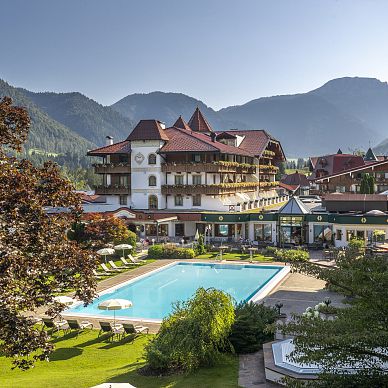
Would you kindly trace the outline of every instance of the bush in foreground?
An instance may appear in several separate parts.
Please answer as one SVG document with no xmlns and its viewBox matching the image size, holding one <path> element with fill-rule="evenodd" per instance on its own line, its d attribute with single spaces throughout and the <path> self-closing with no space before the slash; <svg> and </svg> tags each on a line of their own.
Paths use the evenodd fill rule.
<svg viewBox="0 0 388 388">
<path fill-rule="evenodd" d="M 273 333 L 271 333 L 266 330 L 267 326 L 274 323 L 277 317 L 277 312 L 274 308 L 265 306 L 264 304 L 258 304 L 251 302 L 243 302 L 238 304 L 235 310 L 235 319 L 229 339 L 236 353 L 251 353 L 260 350 L 263 343 L 273 338 Z"/>
<path fill-rule="evenodd" d="M 181 370 L 190 371 L 202 366 L 212 366 L 218 361 L 222 350 L 230 348 L 228 339 L 235 314 L 232 300 L 229 295 L 219 290 L 199 288 L 193 297 L 187 301 L 176 303 L 170 316 L 163 320 L 159 333 L 146 347 L 146 359 L 150 368 L 155 371 Z"/>
<path fill-rule="evenodd" d="M 151 259 L 175 259 L 179 260 L 186 259 L 192 259 L 195 257 L 195 253 L 193 249 L 187 248 L 179 248 L 174 245 L 170 244 L 163 245 L 153 245 L 148 248 L 148 257 Z"/>
</svg>

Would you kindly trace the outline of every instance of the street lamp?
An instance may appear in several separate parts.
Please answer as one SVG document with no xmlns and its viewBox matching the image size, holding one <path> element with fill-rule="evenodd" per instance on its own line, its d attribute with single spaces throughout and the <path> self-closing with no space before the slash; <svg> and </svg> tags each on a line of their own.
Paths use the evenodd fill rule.
<svg viewBox="0 0 388 388">
<path fill-rule="evenodd" d="M 152 241 L 152 245 L 156 244 L 155 243 L 155 239 L 154 238 L 150 241 Z"/>
<path fill-rule="evenodd" d="M 280 311 L 283 306 L 283 303 L 279 301 L 277 301 L 277 304 L 276 302 L 275 306 L 278 310 L 278 315 L 282 314 L 280 312 Z"/>
<path fill-rule="evenodd" d="M 184 244 L 185 240 L 183 238 L 181 241 L 182 247 Z"/>
</svg>

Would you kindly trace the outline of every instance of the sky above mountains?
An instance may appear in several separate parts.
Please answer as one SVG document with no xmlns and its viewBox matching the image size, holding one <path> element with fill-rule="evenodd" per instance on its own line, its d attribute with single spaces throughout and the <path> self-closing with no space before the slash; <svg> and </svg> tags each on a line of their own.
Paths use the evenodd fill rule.
<svg viewBox="0 0 388 388">
<path fill-rule="evenodd" d="M 192 1 L 170 0 L 161 1 L 95 0 L 69 0 L 65 1 L 39 0 L 1 0 L 0 31 L 2 38 L 0 77 L 15 85 L 35 91 L 47 90 L 61 92 L 77 90 L 107 106 L 131 93 L 157 90 L 180 92 L 193 96 L 216 108 L 243 103 L 262 96 L 303 92 L 316 88 L 331 78 L 346 76 L 376 77 L 384 81 L 388 80 L 388 26 L 386 19 L 388 4 L 387 0 L 269 0 L 265 1 L 201 0 Z"/>
</svg>

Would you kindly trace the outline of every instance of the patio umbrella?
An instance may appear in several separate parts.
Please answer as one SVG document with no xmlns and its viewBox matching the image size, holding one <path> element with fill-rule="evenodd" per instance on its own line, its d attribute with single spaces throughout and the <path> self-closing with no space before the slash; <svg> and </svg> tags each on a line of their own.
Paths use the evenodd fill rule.
<svg viewBox="0 0 388 388">
<path fill-rule="evenodd" d="M 199 233 L 197 228 L 195 235 L 194 239 L 196 240 L 194 241 L 198 241 L 199 239 Z"/>
<path fill-rule="evenodd" d="M 98 249 L 97 254 L 104 256 L 104 259 L 106 263 L 106 256 L 109 255 L 113 255 L 115 252 L 115 250 L 111 248 L 103 248 L 99 250 Z"/>
<path fill-rule="evenodd" d="M 124 253 L 125 249 L 128 249 L 129 250 L 133 248 L 131 245 L 127 244 L 120 244 L 113 247 L 117 250 L 121 250 L 123 251 L 123 255 L 124 257 Z"/>
<path fill-rule="evenodd" d="M 99 304 L 98 307 L 101 310 L 113 310 L 114 312 L 114 326 L 115 324 L 115 311 L 118 310 L 126 309 L 132 307 L 132 302 L 128 300 L 122 299 L 109 299 Z"/>
</svg>

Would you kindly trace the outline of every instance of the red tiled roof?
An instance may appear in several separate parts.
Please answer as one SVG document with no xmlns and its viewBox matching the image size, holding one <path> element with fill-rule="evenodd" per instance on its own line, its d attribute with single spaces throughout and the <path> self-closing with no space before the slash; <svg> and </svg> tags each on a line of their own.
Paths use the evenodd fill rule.
<svg viewBox="0 0 388 388">
<path fill-rule="evenodd" d="M 282 177 L 281 182 L 287 185 L 296 186 L 307 186 L 311 185 L 306 175 L 296 172 L 295 173 L 287 175 L 283 178 Z"/>
<path fill-rule="evenodd" d="M 123 154 L 130 153 L 131 151 L 130 141 L 126 140 L 121 142 L 91 150 L 87 152 L 87 155 L 92 156 L 96 156 L 110 154 Z"/>
<path fill-rule="evenodd" d="M 322 170 L 326 172 L 326 175 L 332 175 L 337 174 L 344 171 L 363 166 L 366 164 L 362 156 L 350 154 L 333 154 L 331 155 L 326 155 L 318 157 L 309 157 L 314 170 Z M 313 172 L 313 178 L 317 177 L 316 176 L 316 171 Z"/>
<path fill-rule="evenodd" d="M 300 185 L 289 185 L 282 182 L 279 182 L 279 187 L 285 188 L 285 189 L 293 192 L 297 190 L 298 189 Z"/>
<path fill-rule="evenodd" d="M 168 137 L 166 136 L 165 131 L 161 126 L 159 121 L 155 120 L 140 120 L 139 122 L 127 138 L 126 140 L 134 141 L 135 140 L 163 140 L 167 141 Z"/>
<path fill-rule="evenodd" d="M 179 128 L 173 127 L 166 129 L 166 133 L 170 140 L 160 149 L 160 153 L 179 152 L 219 152 L 228 154 L 232 154 L 244 156 L 253 157 L 253 155 L 246 151 L 237 147 L 230 146 L 216 141 L 213 142 L 209 135 L 197 132 L 183 130 Z"/>
<path fill-rule="evenodd" d="M 193 114 L 188 123 L 189 127 L 194 131 L 199 132 L 213 132 L 213 130 L 210 125 L 201 112 L 198 107 L 197 107 Z"/>
<path fill-rule="evenodd" d="M 173 125 L 173 127 L 189 130 L 192 130 L 180 115 L 179 117 Z"/>
</svg>

